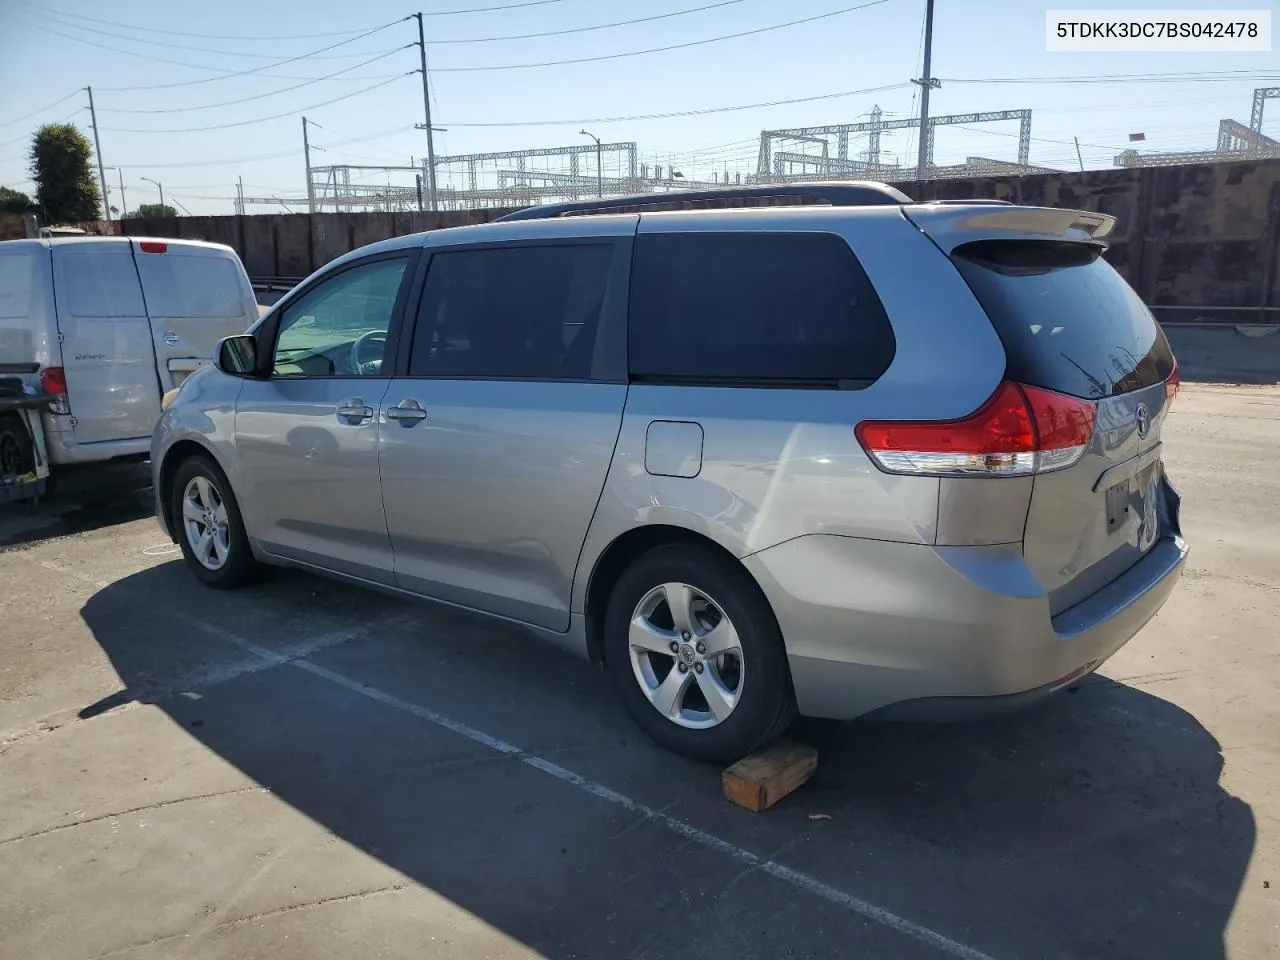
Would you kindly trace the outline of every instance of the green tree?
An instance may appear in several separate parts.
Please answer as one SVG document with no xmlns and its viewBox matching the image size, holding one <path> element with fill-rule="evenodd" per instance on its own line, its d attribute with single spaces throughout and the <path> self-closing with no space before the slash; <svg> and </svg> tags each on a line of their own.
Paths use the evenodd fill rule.
<svg viewBox="0 0 1280 960">
<path fill-rule="evenodd" d="M 149 203 L 141 205 L 128 216 L 141 219 L 152 218 L 172 218 L 178 215 L 175 208 L 168 204 Z"/>
<path fill-rule="evenodd" d="M 35 208 L 29 196 L 22 192 L 6 187 L 0 187 L 0 213 L 15 213 L 22 214 L 34 212 Z"/>
<path fill-rule="evenodd" d="M 89 142 L 73 124 L 48 124 L 40 128 L 34 136 L 30 152 L 30 174 L 37 184 L 37 204 L 50 224 L 82 222 L 99 219 L 100 213 L 100 192 L 91 170 L 93 155 Z"/>
</svg>

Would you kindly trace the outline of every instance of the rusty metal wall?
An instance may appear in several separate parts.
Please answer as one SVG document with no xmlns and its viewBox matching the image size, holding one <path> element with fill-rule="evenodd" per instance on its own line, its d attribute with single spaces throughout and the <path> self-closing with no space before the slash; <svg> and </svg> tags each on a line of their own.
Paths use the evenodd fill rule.
<svg viewBox="0 0 1280 960">
<path fill-rule="evenodd" d="M 991 197 L 1026 204 L 1069 207 L 1112 214 L 1119 220 L 1108 257 L 1147 302 L 1163 306 L 1280 307 L 1280 159 L 1195 166 L 1138 168 L 1016 177 L 1012 176 L 899 183 L 898 187 L 917 200 Z M 122 221 L 120 230 L 125 234 L 197 238 L 226 243 L 238 251 L 252 277 L 301 277 L 351 249 L 392 236 L 492 220 L 507 210 L 494 209 L 471 211 L 262 215 Z"/>
<path fill-rule="evenodd" d="M 1068 207 L 1112 214 L 1119 219 L 1107 257 L 1148 303 L 1163 305 L 1253 307 L 1280 306 L 1280 160 L 1205 165 L 1140 168 L 1016 177 L 994 177 L 971 180 L 936 180 L 896 185 L 916 199 L 963 199 L 993 197 L 1023 204 Z"/>
</svg>

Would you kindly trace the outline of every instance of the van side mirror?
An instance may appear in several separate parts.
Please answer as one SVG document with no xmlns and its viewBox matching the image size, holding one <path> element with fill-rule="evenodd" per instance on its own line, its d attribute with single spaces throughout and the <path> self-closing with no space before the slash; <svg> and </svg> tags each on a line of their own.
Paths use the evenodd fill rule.
<svg viewBox="0 0 1280 960">
<path fill-rule="evenodd" d="M 239 377 L 255 377 L 258 368 L 257 343 L 253 336 L 241 334 L 224 338 L 218 342 L 214 356 L 215 366 L 224 373 Z"/>
</svg>

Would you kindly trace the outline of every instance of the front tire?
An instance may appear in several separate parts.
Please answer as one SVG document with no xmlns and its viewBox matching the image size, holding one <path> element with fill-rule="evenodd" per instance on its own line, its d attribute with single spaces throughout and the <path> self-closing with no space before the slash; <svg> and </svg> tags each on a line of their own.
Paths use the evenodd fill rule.
<svg viewBox="0 0 1280 960">
<path fill-rule="evenodd" d="M 204 456 L 193 456 L 183 462 L 175 473 L 171 494 L 172 526 L 188 566 L 199 580 L 215 589 L 234 589 L 250 581 L 257 569 L 239 509 L 225 475 L 212 460 Z"/>
<path fill-rule="evenodd" d="M 653 549 L 633 561 L 614 586 L 606 611 L 604 630 L 605 667 L 629 714 L 652 739 L 676 753 L 701 760 L 732 762 L 776 738 L 792 723 L 796 710 L 783 639 L 771 608 L 747 571 L 705 547 L 674 544 Z"/>
</svg>

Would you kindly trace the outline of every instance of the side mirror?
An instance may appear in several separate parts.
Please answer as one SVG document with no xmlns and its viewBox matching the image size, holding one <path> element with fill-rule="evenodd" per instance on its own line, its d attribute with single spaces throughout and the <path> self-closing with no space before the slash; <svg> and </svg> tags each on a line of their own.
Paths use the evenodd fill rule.
<svg viewBox="0 0 1280 960">
<path fill-rule="evenodd" d="M 215 350 L 214 361 L 216 368 L 229 375 L 240 377 L 255 377 L 258 368 L 257 341 L 253 336 L 243 334 L 224 338 L 219 341 Z"/>
</svg>

